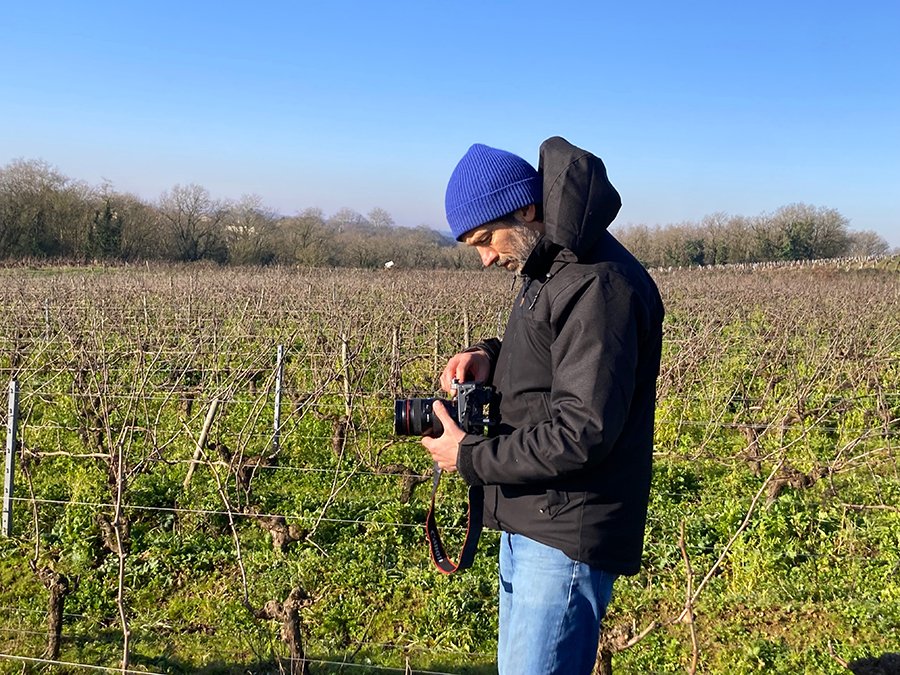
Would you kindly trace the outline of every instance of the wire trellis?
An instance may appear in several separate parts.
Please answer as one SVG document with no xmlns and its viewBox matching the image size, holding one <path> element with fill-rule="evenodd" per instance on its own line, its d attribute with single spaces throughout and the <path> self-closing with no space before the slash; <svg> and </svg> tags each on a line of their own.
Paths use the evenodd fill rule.
<svg viewBox="0 0 900 675">
<path fill-rule="evenodd" d="M 17 376 L 25 383 L 22 459 L 53 468 L 54 457 L 107 462 L 112 473 L 115 453 L 54 451 L 53 439 L 76 446 L 74 435 L 113 432 L 135 439 L 131 457 L 147 465 L 202 466 L 235 476 L 241 462 L 187 458 L 211 398 L 232 409 L 252 408 L 253 422 L 221 424 L 220 437 L 239 439 L 238 459 L 250 448 L 270 448 L 274 432 L 263 429 L 271 418 L 272 367 L 276 343 L 297 351 L 287 369 L 294 378 L 283 390 L 292 410 L 338 418 L 351 408 L 359 447 L 393 443 L 417 444 L 417 439 L 398 440 L 388 434 L 392 396 L 431 397 L 427 372 L 444 352 L 460 347 L 461 335 L 442 336 L 438 328 L 469 323 L 473 334 L 499 332 L 507 311 L 477 303 L 486 293 L 462 300 L 450 292 L 448 302 L 393 302 L 390 312 L 346 311 L 356 291 L 372 281 L 367 275 L 353 275 L 355 285 L 343 289 L 323 274 L 289 275 L 294 287 L 282 297 L 270 297 L 255 285 L 239 309 L 231 309 L 233 282 L 220 274 L 218 284 L 198 290 L 196 278 L 165 279 L 149 269 L 143 275 L 165 285 L 153 292 L 131 281 L 120 286 L 81 278 L 36 288 L 0 289 L 4 301 L 16 315 L 16 330 L 0 336 L 0 377 Z M 761 405 L 798 412 L 806 408 L 753 380 L 759 372 L 745 372 L 760 394 L 755 398 L 725 378 L 710 382 L 704 365 L 728 354 L 745 337 L 725 334 L 726 326 L 750 326 L 750 314 L 803 316 L 803 303 L 776 302 L 761 308 L 745 301 L 749 292 L 730 283 L 714 294 L 666 288 L 667 281 L 689 277 L 679 271 L 656 270 L 665 298 L 678 298 L 680 313 L 665 346 L 671 357 L 660 378 L 685 412 L 682 420 L 674 412 L 656 423 L 662 431 L 756 432 L 777 447 L 777 434 L 833 434 L 852 445 L 854 436 L 864 438 L 890 460 L 900 431 L 895 408 L 900 390 L 864 390 L 857 372 L 826 400 L 812 402 L 809 419 L 794 415 L 769 419 Z M 121 510 L 236 518 L 282 518 L 302 522 L 322 522 L 354 528 L 420 529 L 423 524 L 364 518 L 331 518 L 324 507 L 310 513 L 252 513 L 228 507 L 211 509 L 134 504 L 124 500 Z M 302 466 L 289 447 L 276 464 L 250 467 L 261 474 L 329 476 L 337 484 L 359 478 L 399 480 L 402 475 L 378 471 L 359 457 L 341 456 L 334 467 Z M 889 346 L 898 341 L 897 322 L 881 309 L 873 340 L 856 339 L 850 351 L 838 343 L 819 345 L 822 360 L 849 354 L 871 367 L 885 368 L 897 354 Z M 796 320 L 786 335 L 773 333 L 765 320 L 748 329 L 758 340 L 748 358 L 768 362 L 771 346 L 786 347 L 792 337 L 813 335 L 813 330 Z M 109 406 L 137 406 L 142 414 L 115 425 L 73 420 L 70 407 L 88 405 L 96 399 Z M 44 493 L 15 499 L 16 504 L 44 505 L 52 516 L 69 507 L 112 511 L 117 505 L 108 500 L 50 498 Z M 281 424 L 281 445 L 326 445 L 333 437 L 301 423 L 295 413 Z M 164 444 L 149 440 L 157 413 L 189 402 L 195 407 L 164 432 Z M 99 364 L 111 378 L 106 389 L 80 390 L 73 383 L 73 367 L 89 370 Z M 148 672 L 32 658 L 0 653 L 0 657 L 33 665 L 51 665 L 109 672 Z M 372 373 L 370 380 L 342 378 L 342 341 L 359 348 L 350 363 Z M 818 286 L 803 290 L 808 306 L 817 306 L 817 317 L 834 310 Z M 307 660 L 327 666 L 401 672 L 406 669 L 328 660 Z M 387 350 L 393 332 L 403 326 L 402 362 Z M 403 365 L 423 371 L 401 381 L 382 371 Z M 722 411 L 713 419 L 691 419 L 691 405 Z M 837 422 L 844 407 L 867 408 L 846 424 Z M 405 288 L 405 281 L 391 282 L 384 295 L 392 300 Z M 175 375 L 141 364 L 158 357 Z M 704 304 L 730 310 L 713 317 L 700 311 Z M 774 298 L 789 298 L 788 291 L 770 286 L 763 286 Z M 872 298 L 880 307 L 890 303 L 891 295 L 874 293 Z M 815 382 L 816 372 L 796 377 L 795 385 Z M 849 508 L 891 509 L 891 504 L 845 505 Z M 698 355 L 696 348 L 715 339 L 717 348 Z M 42 611 L 0 607 L 0 611 L 41 615 Z M 112 337 L 106 347 L 94 334 L 107 329 Z M 653 545 L 674 554 L 678 547 L 668 541 Z M 831 407 L 835 415 L 817 421 L 814 416 Z M 386 648 L 392 645 L 360 642 L 363 647 Z M 331 378 L 318 390 L 307 383 Z M 25 628 L 18 632 L 37 637 L 43 633 Z M 702 380 L 711 385 L 707 391 L 693 386 Z M 656 455 L 677 458 L 680 450 Z M 870 560 L 869 555 L 853 555 L 844 558 Z M 195 380 L 177 379 L 187 370 Z M 87 620 L 83 614 L 65 614 L 69 618 Z M 713 272 L 702 271 L 703 285 Z M 810 552 L 804 558 L 830 555 Z M 159 445 L 174 451 L 159 454 Z M 133 370 L 136 384 L 127 386 Z M 69 416 L 52 414 L 65 408 Z"/>
</svg>

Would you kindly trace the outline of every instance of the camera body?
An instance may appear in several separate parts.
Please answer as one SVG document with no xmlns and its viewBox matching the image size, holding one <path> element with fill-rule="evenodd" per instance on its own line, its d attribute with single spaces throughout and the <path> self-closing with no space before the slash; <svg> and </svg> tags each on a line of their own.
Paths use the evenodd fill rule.
<svg viewBox="0 0 900 675">
<path fill-rule="evenodd" d="M 395 434 L 403 436 L 420 436 L 437 437 L 443 434 L 443 426 L 440 420 L 433 412 L 433 402 L 440 400 L 446 408 L 451 416 L 456 419 L 461 429 L 467 433 L 483 435 L 499 422 L 499 396 L 493 387 L 474 382 L 459 382 L 454 380 L 453 386 L 456 391 L 456 400 L 431 399 L 401 399 L 395 401 Z"/>
</svg>

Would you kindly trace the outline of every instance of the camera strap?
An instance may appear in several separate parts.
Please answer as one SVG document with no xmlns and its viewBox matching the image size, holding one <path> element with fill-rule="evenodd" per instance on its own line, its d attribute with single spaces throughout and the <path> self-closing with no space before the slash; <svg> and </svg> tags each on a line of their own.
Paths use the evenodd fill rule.
<svg viewBox="0 0 900 675">
<path fill-rule="evenodd" d="M 436 492 L 441 478 L 442 471 L 435 461 L 430 508 L 427 515 L 425 529 L 431 557 L 433 562 L 440 572 L 449 575 L 472 566 L 482 528 L 484 495 L 481 487 L 470 486 L 468 492 L 468 505 L 466 535 L 459 556 L 458 562 L 454 563 L 447 555 L 438 530 L 434 513 Z"/>
</svg>

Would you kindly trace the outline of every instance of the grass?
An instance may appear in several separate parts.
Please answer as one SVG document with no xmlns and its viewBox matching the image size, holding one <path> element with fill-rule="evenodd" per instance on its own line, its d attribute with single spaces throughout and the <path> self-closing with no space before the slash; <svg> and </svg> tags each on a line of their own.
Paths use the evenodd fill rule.
<svg viewBox="0 0 900 675">
<path fill-rule="evenodd" d="M 70 577 L 60 660 L 117 667 L 123 645 L 117 602 L 119 557 L 104 541 L 104 524 L 114 519 L 112 505 L 118 484 L 115 448 L 125 450 L 124 501 L 128 525 L 124 588 L 132 668 L 167 673 L 275 672 L 286 653 L 278 622 L 256 619 L 241 600 L 258 609 L 301 586 L 312 599 L 299 613 L 313 673 L 379 673 L 388 668 L 475 674 L 492 673 L 496 633 L 496 533 L 485 532 L 474 568 L 450 579 L 433 571 L 421 536 L 430 483 L 402 500 L 401 477 L 381 470 L 396 463 L 427 477 L 431 466 L 417 442 L 391 436 L 393 398 L 434 394 L 435 367 L 464 344 L 463 324 L 476 336 L 494 335 L 511 299 L 506 277 L 489 273 L 371 273 L 311 270 L 231 270 L 141 267 L 88 276 L 54 273 L 26 276 L 8 269 L 0 298 L 15 329 L 0 337 L 0 371 L 20 379 L 24 452 L 16 495 L 28 497 L 27 475 L 39 500 L 39 562 Z M 890 654 L 900 631 L 900 476 L 896 456 L 900 402 L 900 324 L 896 311 L 897 268 L 874 264 L 852 269 L 680 270 L 656 275 L 667 306 L 665 354 L 660 379 L 655 469 L 642 572 L 618 581 L 605 628 L 624 635 L 661 621 L 642 641 L 613 657 L 617 673 L 684 673 L 693 651 L 688 625 L 671 622 L 685 606 L 686 565 L 678 543 L 681 524 L 696 586 L 729 548 L 694 604 L 700 673 L 841 673 L 839 662 Z M 14 537 L 0 542 L 0 652 L 38 658 L 45 646 L 47 591 L 28 566 L 36 550 L 30 504 L 17 501 Z M 270 457 L 274 358 L 277 344 L 288 345 L 281 448 L 268 465 L 253 469 L 249 457 Z M 221 400 L 203 462 L 185 491 L 182 483 L 211 399 Z M 303 536 L 281 553 L 254 513 L 283 515 Z M 458 522 L 466 493 L 459 480 L 442 481 L 439 522 Z M 0 672 L 22 672 L 22 663 L 0 660 Z"/>
</svg>

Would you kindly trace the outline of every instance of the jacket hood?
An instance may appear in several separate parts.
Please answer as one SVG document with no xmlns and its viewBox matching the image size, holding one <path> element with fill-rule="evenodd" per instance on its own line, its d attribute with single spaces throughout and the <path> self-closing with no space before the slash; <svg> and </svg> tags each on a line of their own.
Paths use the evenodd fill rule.
<svg viewBox="0 0 900 675">
<path fill-rule="evenodd" d="M 549 138 L 540 145 L 539 172 L 542 176 L 543 186 L 543 219 L 548 239 L 569 249 L 581 260 L 588 258 L 621 208 L 621 197 L 608 178 L 605 166 L 598 157 L 573 145 L 563 138 L 558 136 Z"/>
</svg>

